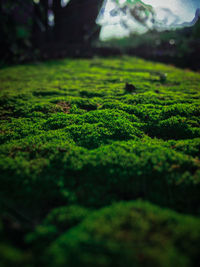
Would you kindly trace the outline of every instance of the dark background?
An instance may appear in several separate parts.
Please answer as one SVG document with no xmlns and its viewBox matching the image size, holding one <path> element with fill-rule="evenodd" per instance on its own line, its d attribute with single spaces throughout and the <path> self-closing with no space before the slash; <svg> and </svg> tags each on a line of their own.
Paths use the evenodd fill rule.
<svg viewBox="0 0 200 267">
<path fill-rule="evenodd" d="M 38 4 L 31 0 L 0 0 L 0 43 L 1 47 L 0 54 L 0 63 L 2 67 L 6 64 L 27 62 L 54 58 L 73 57 L 93 57 L 94 55 L 109 56 L 125 54 L 134 55 L 157 61 L 174 64 L 180 67 L 189 68 L 196 70 L 200 70 L 200 13 L 198 8 L 195 17 L 196 24 L 187 25 L 182 29 L 160 32 L 155 29 L 148 32 L 142 35 L 130 35 L 130 37 L 119 40 L 111 40 L 107 42 L 98 41 L 100 30 L 100 26 L 95 22 L 104 1 L 105 0 L 71 0 L 67 5 L 63 6 L 61 0 L 40 0 Z M 50 14 L 54 14 L 54 22 L 49 20 Z"/>
</svg>

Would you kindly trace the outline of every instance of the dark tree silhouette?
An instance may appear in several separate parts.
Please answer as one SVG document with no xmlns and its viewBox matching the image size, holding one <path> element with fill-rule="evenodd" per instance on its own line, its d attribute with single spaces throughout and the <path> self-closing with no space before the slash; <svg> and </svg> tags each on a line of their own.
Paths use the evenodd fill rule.
<svg viewBox="0 0 200 267">
<path fill-rule="evenodd" d="M 1 58 L 5 57 L 5 55 L 9 55 L 18 57 L 18 54 L 25 53 L 26 47 L 29 42 L 29 49 L 31 44 L 32 49 L 39 48 L 49 43 L 77 44 L 80 45 L 90 44 L 92 40 L 98 37 L 100 29 L 100 26 L 95 22 L 104 0 L 70 0 L 66 6 L 62 6 L 61 0 L 41 0 L 37 2 L 32 0 L 18 0 L 14 1 L 10 0 L 0 0 L 0 22 L 1 46 L 3 49 L 1 52 Z M 54 15 L 54 21 L 53 25 L 49 25 L 49 15 L 50 13 Z"/>
<path fill-rule="evenodd" d="M 70 45 L 75 47 L 76 45 L 89 47 L 92 41 L 98 38 L 100 30 L 100 26 L 96 24 L 96 19 L 103 4 L 104 0 L 70 0 L 64 7 L 61 0 L 42 0 L 38 1 L 32 0 L 15 0 L 0 0 L 0 33 L 2 38 L 0 42 L 3 49 L 0 53 L 1 57 L 14 58 L 17 60 L 29 58 L 33 55 L 36 48 L 43 51 L 51 44 L 55 53 L 60 50 L 60 43 L 62 47 Z M 126 0 L 126 6 L 121 7 L 118 0 L 112 0 L 116 5 L 116 9 L 121 10 L 124 8 L 128 9 L 133 17 L 139 21 L 142 20 L 138 12 L 145 11 L 147 7 L 143 3 L 141 0 Z M 49 23 L 49 14 L 54 15 L 54 20 L 52 24 Z M 141 23 L 145 22 L 144 18 Z"/>
<path fill-rule="evenodd" d="M 53 11 L 55 18 L 55 22 L 54 31 L 56 40 L 61 41 L 65 40 L 71 43 L 86 43 L 90 42 L 93 38 L 97 37 L 99 32 L 100 28 L 95 22 L 98 15 L 100 9 L 103 3 L 103 0 L 72 0 L 64 7 L 61 6 L 61 1 L 57 0 L 53 0 Z"/>
</svg>

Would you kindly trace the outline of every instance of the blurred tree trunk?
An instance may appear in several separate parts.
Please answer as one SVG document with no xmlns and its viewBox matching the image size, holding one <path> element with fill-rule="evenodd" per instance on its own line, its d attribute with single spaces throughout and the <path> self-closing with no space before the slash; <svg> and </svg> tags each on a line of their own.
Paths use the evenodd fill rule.
<svg viewBox="0 0 200 267">
<path fill-rule="evenodd" d="M 61 39 L 63 38 L 62 34 L 63 28 L 62 30 L 63 24 L 63 14 L 62 10 L 61 1 L 59 0 L 54 0 L 53 3 L 54 22 L 54 36 L 57 41 L 63 40 Z"/>
<path fill-rule="evenodd" d="M 75 49 L 81 45 L 89 45 L 94 38 L 99 36 L 100 27 L 95 22 L 104 0 L 70 0 L 66 6 L 61 6 L 61 0 L 41 0 L 37 3 L 32 0 L 15 0 L 0 0 L 0 31 L 1 35 L 0 44 L 1 48 L 0 57 L 7 60 L 7 58 L 17 60 L 22 54 L 21 58 L 25 58 L 24 56 L 27 52 L 27 57 L 29 57 L 30 46 L 32 51 L 36 48 L 45 51 L 45 47 L 50 46 L 54 47 L 55 54 L 61 50 L 62 45 L 66 51 L 66 45 L 71 45 L 71 49 Z M 49 11 L 54 15 L 54 24 L 52 20 L 52 25 L 49 25 Z"/>
<path fill-rule="evenodd" d="M 53 0 L 53 10 L 55 18 L 55 22 L 54 31 L 56 40 L 61 41 L 66 41 L 69 43 L 80 43 L 78 44 L 88 43 L 94 38 L 98 35 L 100 28 L 95 22 L 99 12 L 104 0 L 72 0 L 64 7 L 61 6 L 61 0 Z"/>
<path fill-rule="evenodd" d="M 33 20 L 33 26 L 32 33 L 33 43 L 38 46 L 39 46 L 45 42 L 46 40 L 47 33 L 48 29 L 48 0 L 41 0 L 39 4 L 34 3 Z"/>
<path fill-rule="evenodd" d="M 99 34 L 100 28 L 95 22 L 99 12 L 104 0 L 70 0 L 68 4 L 64 8 L 61 4 L 61 0 L 53 0 L 53 4 L 52 7 L 49 7 L 49 0 L 41 0 L 39 4 L 34 3 L 33 26 L 33 40 L 35 45 L 39 46 L 47 41 L 51 31 L 53 30 L 52 42 L 62 42 L 70 44 L 89 44 L 91 40 L 97 38 Z M 48 26 L 48 13 L 49 9 L 52 9 L 54 16 L 54 24 L 53 28 Z"/>
</svg>

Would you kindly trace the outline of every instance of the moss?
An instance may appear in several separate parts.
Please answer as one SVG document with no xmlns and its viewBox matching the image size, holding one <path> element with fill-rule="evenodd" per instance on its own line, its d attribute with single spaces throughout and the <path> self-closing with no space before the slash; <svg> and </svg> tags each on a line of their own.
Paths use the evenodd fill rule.
<svg viewBox="0 0 200 267">
<path fill-rule="evenodd" d="M 2 69 L 0 75 L 2 82 L 1 100 L 2 123 L 0 140 L 2 144 L 1 149 L 2 153 L 1 168 L 4 185 L 1 190 L 2 194 L 20 206 L 28 206 L 30 202 L 36 208 L 39 202 L 44 210 L 49 210 L 52 204 L 73 203 L 77 201 L 86 205 L 98 206 L 106 205 L 114 200 L 127 199 L 133 199 L 139 196 L 155 202 L 178 210 L 197 213 L 199 210 L 197 193 L 198 189 L 198 143 L 195 138 L 199 137 L 199 75 L 188 71 L 181 71 L 175 68 L 131 58 L 109 60 L 105 59 L 83 60 L 67 60 L 44 63 L 37 66 L 31 65 Z M 151 73 L 153 68 L 155 73 L 163 74 L 167 77 L 164 83 L 157 79 Z M 128 93 L 124 90 L 126 83 L 132 84 L 137 90 L 132 93 Z M 42 197 L 45 190 L 46 200 Z M 195 144 L 189 148 L 187 144 Z M 160 142 L 153 138 L 160 138 Z M 27 200 L 22 200 L 21 195 Z"/>
<path fill-rule="evenodd" d="M 180 215 L 168 210 L 163 210 L 148 203 L 138 202 L 124 202 L 112 205 L 96 212 L 85 219 L 82 223 L 63 234 L 52 244 L 48 250 L 48 257 L 46 258 L 49 266 L 121 266 L 171 266 L 171 264 L 175 264 L 183 266 L 195 266 L 199 261 L 199 253 L 198 248 L 200 240 L 200 228 L 199 220 L 191 217 Z"/>
<path fill-rule="evenodd" d="M 146 125 L 145 130 L 150 136 L 161 138 L 165 140 L 171 139 L 175 140 L 184 139 L 195 138 L 200 137 L 200 131 L 199 127 L 191 127 L 194 126 L 190 124 L 195 124 L 195 121 L 190 121 L 186 118 L 185 117 L 181 117 L 177 115 L 178 116 L 173 116 L 168 119 L 157 122 L 157 123 L 153 122 Z"/>
<path fill-rule="evenodd" d="M 69 203 L 80 203 L 88 206 L 97 207 L 111 203 L 113 200 L 128 199 L 133 199 L 138 197 L 142 197 L 161 205 L 168 206 L 177 210 L 193 213 L 199 213 L 199 180 L 198 175 L 199 161 L 178 148 L 178 143 L 165 143 L 164 141 L 152 140 L 148 138 L 142 140 L 118 141 L 89 150 L 76 145 L 76 143 L 66 141 L 67 136 L 65 130 L 57 130 L 57 135 L 52 134 L 39 136 L 31 138 L 30 137 L 2 146 L 2 151 L 4 155 L 1 161 L 1 167 L 3 176 L 2 180 L 3 184 L 1 191 L 7 199 L 7 195 L 3 192 L 12 192 L 10 199 L 15 203 L 27 208 L 30 204 L 34 210 L 41 213 L 50 205 L 57 205 L 65 200 Z M 96 141 L 93 130 L 96 125 L 91 128 L 91 139 L 86 140 L 93 140 L 93 147 Z M 22 191 L 26 204 L 21 202 L 21 197 Z M 76 133 L 72 131 L 79 126 L 73 126 L 71 135 Z M 78 142 L 84 142 L 85 134 Z M 39 210 L 37 208 L 38 204 L 43 209 Z M 27 211 L 33 217 L 33 209 L 31 212 Z M 16 187 L 21 189 L 16 191 Z M 196 145 L 198 149 L 198 142 Z"/>
<path fill-rule="evenodd" d="M 82 222 L 92 211 L 83 207 L 76 205 L 72 205 L 66 206 L 56 208 L 51 211 L 46 217 L 41 224 L 36 227 L 33 232 L 30 233 L 26 236 L 25 241 L 29 246 L 32 246 L 32 252 L 35 256 L 40 254 L 40 257 L 34 257 L 34 266 L 45 264 L 46 259 L 45 258 L 45 252 L 51 243 L 61 235 L 68 230 Z M 41 250 L 43 251 L 41 254 Z"/>
<path fill-rule="evenodd" d="M 20 249 L 15 247 L 11 242 L 7 236 L 6 236 L 3 225 L 2 220 L 0 220 L 0 266 L 4 267 L 11 266 L 9 267 L 20 266 L 31 266 L 30 262 L 31 260 L 31 256 L 29 252 L 24 252 Z"/>
<path fill-rule="evenodd" d="M 9 67 L 0 70 L 1 89 L 0 94 L 0 117 L 1 121 L 0 140 L 0 170 L 1 174 L 0 204 L 6 211 L 7 203 L 11 208 L 8 212 L 12 215 L 12 210 L 17 210 L 39 227 L 35 232 L 34 246 L 40 251 L 42 242 L 53 242 L 67 227 L 68 221 L 63 221 L 66 227 L 62 228 L 55 217 L 75 206 L 73 213 L 88 214 L 88 209 L 97 209 L 121 200 L 134 200 L 138 198 L 150 201 L 162 207 L 167 207 L 183 213 L 188 213 L 198 216 L 200 212 L 199 197 L 200 182 L 199 159 L 200 132 L 199 128 L 200 102 L 200 75 L 191 71 L 177 69 L 171 66 L 148 62 L 137 58 L 123 57 L 110 59 L 103 58 L 51 61 L 43 63 Z M 170 263 L 167 258 L 177 260 L 179 265 L 186 265 L 187 260 L 178 261 L 178 255 L 183 252 L 170 248 L 171 253 L 163 254 L 162 262 Z M 56 211 L 51 223 L 44 223 L 44 217 L 56 208 L 64 205 L 66 209 Z M 128 83 L 134 90 L 125 90 Z"/>
</svg>

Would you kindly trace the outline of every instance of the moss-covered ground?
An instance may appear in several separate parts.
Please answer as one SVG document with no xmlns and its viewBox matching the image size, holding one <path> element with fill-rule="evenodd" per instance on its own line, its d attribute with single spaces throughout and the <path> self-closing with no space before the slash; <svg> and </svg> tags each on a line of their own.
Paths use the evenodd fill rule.
<svg viewBox="0 0 200 267">
<path fill-rule="evenodd" d="M 198 266 L 200 259 L 198 248 L 200 247 L 200 136 L 200 74 L 166 65 L 152 63 L 135 58 L 123 57 L 122 58 L 65 60 L 9 67 L 0 70 L 0 116 L 1 120 L 0 139 L 0 211 L 0 266 L 96 266 L 100 267 L 149 266 Z"/>
</svg>

